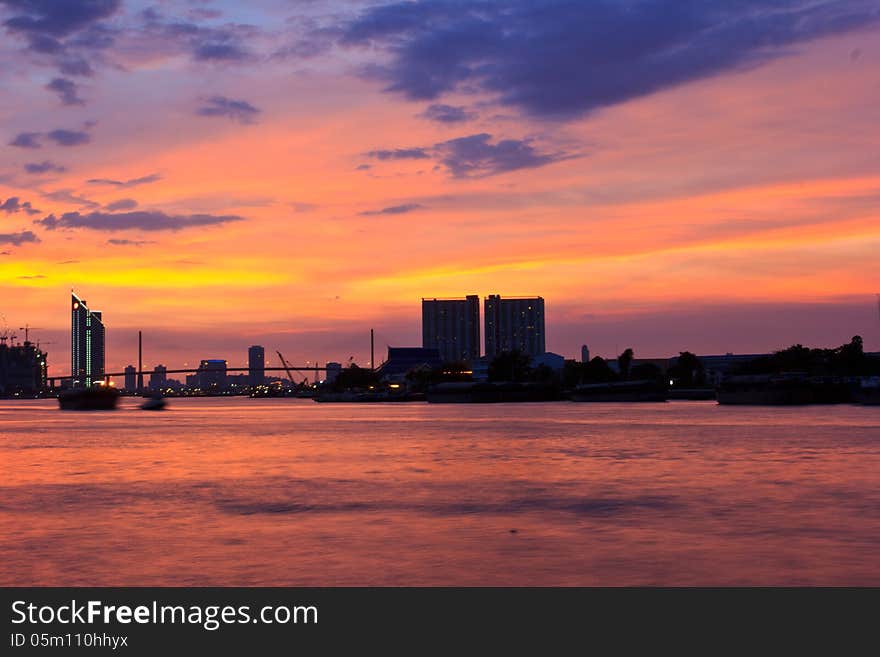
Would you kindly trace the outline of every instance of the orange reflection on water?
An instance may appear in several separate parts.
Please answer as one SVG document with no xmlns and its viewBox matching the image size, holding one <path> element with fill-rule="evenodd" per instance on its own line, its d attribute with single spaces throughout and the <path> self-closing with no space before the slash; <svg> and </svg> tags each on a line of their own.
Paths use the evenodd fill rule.
<svg viewBox="0 0 880 657">
<path fill-rule="evenodd" d="M 169 412 L 146 415 L 127 399 L 116 413 L 60 413 L 52 401 L 0 402 L 0 434 L 4 479 L 0 489 L 0 585 L 349 585 L 880 584 L 880 416 L 876 409 L 845 406 L 783 409 L 728 408 L 698 401 L 662 404 L 376 405 L 316 404 L 307 400 L 255 400 L 239 398 L 173 400 Z"/>
</svg>

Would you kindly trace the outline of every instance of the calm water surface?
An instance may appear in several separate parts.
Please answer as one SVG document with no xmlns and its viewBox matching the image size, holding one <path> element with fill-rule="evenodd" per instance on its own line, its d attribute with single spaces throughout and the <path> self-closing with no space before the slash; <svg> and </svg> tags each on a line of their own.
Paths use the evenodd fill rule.
<svg viewBox="0 0 880 657">
<path fill-rule="evenodd" d="M 880 407 L 734 408 L 701 402 L 635 405 L 558 403 L 501 405 L 317 404 L 308 400 L 174 399 L 166 413 L 142 413 L 130 399 L 108 413 L 61 412 L 53 400 L 0 403 L 0 585 L 369 585 L 880 584 Z"/>
</svg>

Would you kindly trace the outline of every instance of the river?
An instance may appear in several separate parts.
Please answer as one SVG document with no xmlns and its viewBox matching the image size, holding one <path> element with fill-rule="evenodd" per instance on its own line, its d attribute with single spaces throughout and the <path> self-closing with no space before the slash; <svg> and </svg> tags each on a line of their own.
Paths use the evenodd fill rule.
<svg viewBox="0 0 880 657">
<path fill-rule="evenodd" d="M 140 412 L 135 399 L 124 399 L 116 412 L 62 412 L 53 400 L 0 402 L 0 585 L 239 585 L 243 586 L 428 585 L 880 585 L 880 407 L 837 406 L 784 408 L 724 407 L 708 401 L 649 404 L 556 403 L 480 405 L 386 404 L 318 404 L 309 400 L 228 398 L 172 399 L 166 412 Z"/>
</svg>

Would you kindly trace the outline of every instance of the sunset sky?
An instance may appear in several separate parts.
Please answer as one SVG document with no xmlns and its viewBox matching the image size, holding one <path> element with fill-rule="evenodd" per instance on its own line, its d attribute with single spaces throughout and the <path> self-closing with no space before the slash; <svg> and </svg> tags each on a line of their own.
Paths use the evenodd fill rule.
<svg viewBox="0 0 880 657">
<path fill-rule="evenodd" d="M 861 333 L 869 349 L 880 350 L 880 80 L 880 4 L 874 1 L 773 0 L 647 2 L 427 0 L 400 3 L 304 0 L 0 0 L 0 329 L 29 325 L 48 350 L 51 374 L 69 371 L 69 290 L 105 313 L 110 371 L 136 361 L 137 329 L 144 329 L 145 365 L 180 366 L 215 357 L 241 367 L 250 343 L 281 350 L 290 361 L 369 361 L 369 328 L 376 328 L 377 347 L 419 345 L 421 296 L 542 295 L 547 301 L 548 349 L 573 358 L 587 342 L 594 354 L 611 356 L 631 346 L 639 357 L 774 350 L 795 343 L 834 347 Z"/>
</svg>

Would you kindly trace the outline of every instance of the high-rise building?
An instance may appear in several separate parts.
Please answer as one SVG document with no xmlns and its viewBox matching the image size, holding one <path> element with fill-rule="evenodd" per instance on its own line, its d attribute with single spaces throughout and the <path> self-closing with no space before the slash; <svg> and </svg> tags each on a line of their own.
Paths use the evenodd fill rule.
<svg viewBox="0 0 880 657">
<path fill-rule="evenodd" d="M 248 348 L 248 375 L 249 385 L 254 386 L 262 385 L 265 380 L 265 351 L 263 346 L 255 345 Z"/>
<path fill-rule="evenodd" d="M 581 363 L 588 363 L 590 360 L 590 351 L 587 345 L 585 343 L 581 348 Z"/>
<path fill-rule="evenodd" d="M 492 358 L 502 352 L 517 350 L 531 356 L 536 356 L 545 353 L 545 325 L 544 302 L 543 297 L 515 297 L 503 298 L 499 295 L 489 295 L 484 302 L 485 342 L 485 353 L 487 357 Z"/>
<path fill-rule="evenodd" d="M 0 395 L 9 395 L 19 393 L 32 394 L 47 387 L 47 355 L 28 340 L 21 344 L 7 346 L 5 337 L 0 343 Z"/>
<path fill-rule="evenodd" d="M 105 329 L 100 311 L 93 311 L 89 309 L 86 301 L 78 298 L 75 294 L 71 292 L 71 366 L 72 386 L 89 387 L 94 383 L 103 379 L 105 371 Z"/>
<path fill-rule="evenodd" d="M 227 383 L 227 361 L 222 359 L 203 359 L 200 363 L 198 373 L 198 384 L 201 389 L 218 388 L 225 388 Z"/>
<path fill-rule="evenodd" d="M 463 299 L 458 298 L 454 299 L 422 298 L 422 320 L 423 348 L 438 350 L 443 361 L 449 362 L 458 361 L 472 362 L 480 357 L 480 334 L 479 299 L 478 295 L 469 295 Z"/>
<path fill-rule="evenodd" d="M 135 392 L 137 389 L 137 369 L 132 365 L 127 365 L 124 370 L 124 389 L 128 392 Z"/>
<path fill-rule="evenodd" d="M 149 388 L 152 390 L 160 390 L 165 388 L 167 380 L 167 369 L 164 365 L 158 364 L 154 369 L 150 376 L 149 383 Z"/>
</svg>

